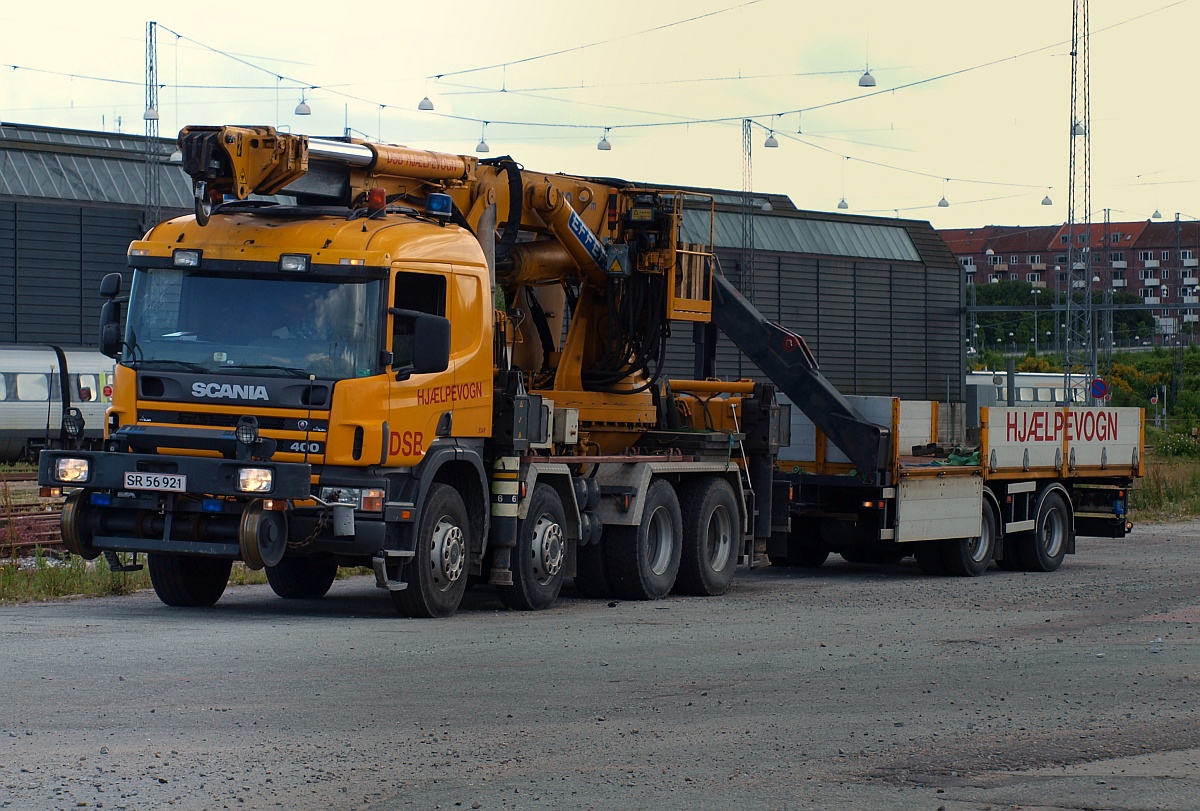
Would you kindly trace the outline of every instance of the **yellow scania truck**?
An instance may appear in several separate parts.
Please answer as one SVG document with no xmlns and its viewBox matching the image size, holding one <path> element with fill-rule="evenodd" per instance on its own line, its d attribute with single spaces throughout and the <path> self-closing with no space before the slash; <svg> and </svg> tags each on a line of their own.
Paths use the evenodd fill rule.
<svg viewBox="0 0 1200 811">
<path fill-rule="evenodd" d="M 1119 537 L 1125 533 L 1128 485 L 1141 471 L 1140 410 L 1112 417 L 1121 435 L 1074 444 L 1070 431 L 1030 429 L 999 441 L 1005 412 L 994 408 L 983 461 L 950 471 L 905 458 L 910 446 L 937 442 L 936 404 L 850 401 L 827 382 L 802 337 L 767 321 L 714 269 L 711 198 L 693 191 L 526 170 L 510 158 L 482 159 L 353 140 L 318 140 L 265 127 L 185 127 L 178 142 L 195 194 L 195 213 L 158 224 L 129 248 L 132 283 L 113 273 L 102 282 L 101 351 L 117 360 L 102 448 L 43 450 L 38 477 L 45 492 L 67 491 L 61 534 L 71 552 L 121 569 L 147 566 L 159 599 L 172 606 L 207 606 L 221 598 L 235 560 L 261 570 L 282 598 L 315 598 L 326 594 L 340 566 L 369 566 L 402 615 L 450 616 L 473 578 L 489 582 L 510 607 L 531 611 L 553 606 L 568 576 L 584 595 L 656 600 L 672 592 L 714 596 L 728 589 L 737 564 L 763 551 L 776 563 L 813 567 L 834 551 L 850 559 L 897 560 L 914 552 L 927 572 L 976 576 L 995 559 L 1002 567 L 1052 571 L 1073 548 L 1075 529 Z M 713 329 L 720 329 L 764 372 L 767 383 L 711 380 Z M 697 332 L 697 381 L 663 379 L 664 346 L 673 324 Z M 709 214 L 706 244 L 680 242 L 684 209 Z M 1101 423 L 1066 409 L 1035 424 Z"/>
</svg>

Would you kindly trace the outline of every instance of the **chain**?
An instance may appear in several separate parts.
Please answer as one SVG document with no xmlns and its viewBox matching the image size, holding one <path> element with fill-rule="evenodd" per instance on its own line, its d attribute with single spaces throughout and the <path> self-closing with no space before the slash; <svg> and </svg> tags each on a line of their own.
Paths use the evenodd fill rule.
<svg viewBox="0 0 1200 811">
<path fill-rule="evenodd" d="M 323 508 L 319 514 L 316 523 L 312 532 L 308 537 L 301 541 L 295 542 L 288 541 L 288 549 L 297 549 L 305 547 L 313 543 L 326 526 L 329 512 L 328 508 Z"/>
</svg>

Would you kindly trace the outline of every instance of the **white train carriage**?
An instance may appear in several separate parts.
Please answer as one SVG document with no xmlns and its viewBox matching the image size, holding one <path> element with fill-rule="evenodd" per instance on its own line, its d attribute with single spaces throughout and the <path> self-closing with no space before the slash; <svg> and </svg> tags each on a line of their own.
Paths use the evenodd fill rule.
<svg viewBox="0 0 1200 811">
<path fill-rule="evenodd" d="M 41 448 L 58 446 L 62 416 L 61 370 L 59 359 L 53 348 L 43 345 L 0 345 L 0 461 L 34 460 Z M 97 447 L 102 439 L 106 410 L 110 404 L 114 361 L 95 350 L 75 348 L 64 350 L 67 363 L 67 379 L 71 406 L 79 409 L 85 421 L 84 441 L 88 447 Z"/>
</svg>

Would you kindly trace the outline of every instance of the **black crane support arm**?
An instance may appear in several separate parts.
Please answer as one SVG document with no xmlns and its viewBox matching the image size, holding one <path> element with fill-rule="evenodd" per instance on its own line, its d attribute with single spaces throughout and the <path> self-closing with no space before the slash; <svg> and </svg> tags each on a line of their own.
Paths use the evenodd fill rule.
<svg viewBox="0 0 1200 811">
<path fill-rule="evenodd" d="M 820 372 L 815 358 L 803 338 L 768 320 L 719 273 L 713 273 L 712 320 L 738 347 L 827 437 L 831 442 L 848 456 L 863 479 L 878 483 L 890 460 L 890 431 L 864 419 L 853 406 Z"/>
</svg>

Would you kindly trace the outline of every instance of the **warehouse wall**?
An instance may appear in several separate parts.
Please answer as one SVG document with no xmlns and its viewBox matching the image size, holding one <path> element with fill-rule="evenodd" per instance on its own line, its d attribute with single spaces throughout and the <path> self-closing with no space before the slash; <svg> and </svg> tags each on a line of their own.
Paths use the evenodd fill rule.
<svg viewBox="0 0 1200 811">
<path fill-rule="evenodd" d="M 816 356 L 824 375 L 844 394 L 897 396 L 905 398 L 946 400 L 949 379 L 951 400 L 962 400 L 962 321 L 963 293 L 958 265 L 952 261 L 940 265 L 806 256 L 758 251 L 754 255 L 753 302 L 765 316 L 802 335 Z M 677 324 L 668 343 L 667 375 L 673 377 L 692 377 L 694 353 L 691 328 Z M 766 379 L 723 335 L 718 341 L 717 375 L 724 378 L 748 377 Z M 740 289 L 744 289 L 739 253 L 720 249 L 717 253 L 723 271 Z"/>
<path fill-rule="evenodd" d="M 0 200 L 0 343 L 52 343 L 75 346 L 96 346 L 101 299 L 98 294 L 100 281 L 106 273 L 127 271 L 125 257 L 129 242 L 141 236 L 141 211 L 133 208 Z"/>
</svg>

